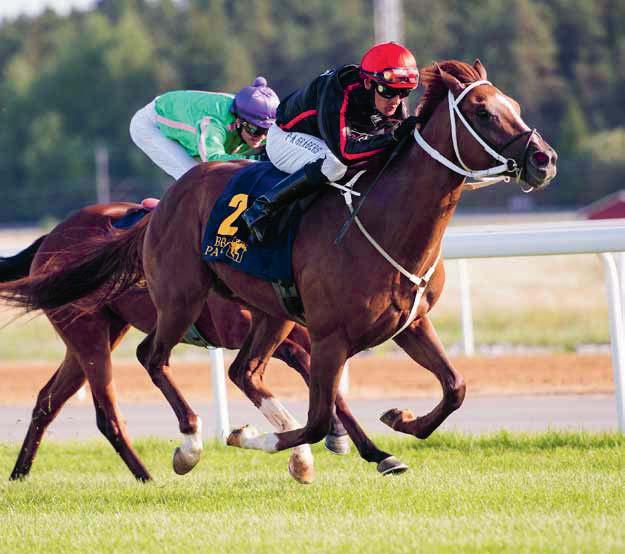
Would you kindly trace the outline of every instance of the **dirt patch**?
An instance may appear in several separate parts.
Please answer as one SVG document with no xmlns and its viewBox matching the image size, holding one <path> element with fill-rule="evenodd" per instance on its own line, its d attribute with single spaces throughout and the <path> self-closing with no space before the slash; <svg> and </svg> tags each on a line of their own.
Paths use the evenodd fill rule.
<svg viewBox="0 0 625 554">
<path fill-rule="evenodd" d="M 470 394 L 523 394 L 606 393 L 614 390 L 610 355 L 557 354 L 548 355 L 454 358 L 454 364 L 464 377 Z M 371 355 L 356 357 L 350 361 L 350 382 L 349 397 L 414 396 L 440 396 L 440 387 L 433 375 L 421 368 L 404 355 L 379 356 Z M 0 363 L 0 405 L 33 404 L 39 389 L 48 381 L 56 367 L 42 363 Z M 114 365 L 114 376 L 119 399 L 125 402 L 162 402 L 163 398 L 138 363 L 122 362 Z M 192 400 L 207 400 L 212 393 L 208 362 L 177 363 L 172 369 L 177 382 L 185 394 Z M 285 398 L 303 398 L 308 395 L 302 381 L 290 368 L 278 361 L 272 361 L 267 371 L 266 381 L 277 397 Z M 229 383 L 229 393 L 234 398 L 242 398 L 242 394 Z"/>
</svg>

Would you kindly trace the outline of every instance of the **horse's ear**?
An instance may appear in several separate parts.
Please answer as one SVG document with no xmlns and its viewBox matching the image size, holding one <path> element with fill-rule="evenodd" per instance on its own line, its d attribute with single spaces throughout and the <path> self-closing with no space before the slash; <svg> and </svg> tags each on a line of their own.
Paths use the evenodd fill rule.
<svg viewBox="0 0 625 554">
<path fill-rule="evenodd" d="M 485 68 L 481 62 L 479 58 L 476 58 L 473 65 L 474 69 L 477 71 L 480 76 L 481 81 L 482 80 L 487 80 L 487 73 Z"/>
<path fill-rule="evenodd" d="M 461 93 L 465 89 L 465 85 L 449 73 L 445 71 L 436 63 L 436 68 L 439 74 L 443 81 L 446 85 L 449 90 L 456 96 Z"/>
</svg>

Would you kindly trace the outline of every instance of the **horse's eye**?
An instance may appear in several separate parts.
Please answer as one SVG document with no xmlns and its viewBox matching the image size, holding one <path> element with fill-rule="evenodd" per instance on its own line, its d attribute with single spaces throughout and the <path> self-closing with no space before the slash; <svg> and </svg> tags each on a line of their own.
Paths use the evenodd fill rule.
<svg viewBox="0 0 625 554">
<path fill-rule="evenodd" d="M 490 112 L 483 107 L 479 107 L 476 113 L 479 118 L 484 122 L 488 120 L 491 116 Z"/>
</svg>

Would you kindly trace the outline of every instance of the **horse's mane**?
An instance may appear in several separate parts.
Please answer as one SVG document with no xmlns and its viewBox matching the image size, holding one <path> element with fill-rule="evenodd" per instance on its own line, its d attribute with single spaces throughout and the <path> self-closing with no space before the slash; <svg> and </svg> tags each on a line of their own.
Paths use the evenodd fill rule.
<svg viewBox="0 0 625 554">
<path fill-rule="evenodd" d="M 416 108 L 416 113 L 422 126 L 426 124 L 429 119 L 440 102 L 447 97 L 448 89 L 441 76 L 438 70 L 439 67 L 446 72 L 454 76 L 462 83 L 471 83 L 482 78 L 480 74 L 472 65 L 456 60 L 447 60 L 431 64 L 420 71 L 421 82 L 425 85 L 425 90 Z"/>
</svg>

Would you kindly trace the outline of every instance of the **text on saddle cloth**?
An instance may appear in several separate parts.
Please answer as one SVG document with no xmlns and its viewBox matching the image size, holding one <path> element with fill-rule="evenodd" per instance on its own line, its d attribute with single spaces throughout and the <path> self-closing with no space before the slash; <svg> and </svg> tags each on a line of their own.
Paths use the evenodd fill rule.
<svg viewBox="0 0 625 554">
<path fill-rule="evenodd" d="M 205 232 L 202 245 L 202 258 L 208 262 L 219 261 L 256 277 L 272 282 L 293 283 L 294 279 L 292 267 L 292 249 L 298 226 L 304 211 L 302 203 L 297 202 L 276 221 L 276 226 L 281 230 L 274 239 L 265 244 L 249 243 L 247 227 L 239 217 L 255 199 L 265 193 L 287 175 L 278 170 L 270 162 L 257 162 L 242 169 L 233 176 L 212 210 Z"/>
</svg>

